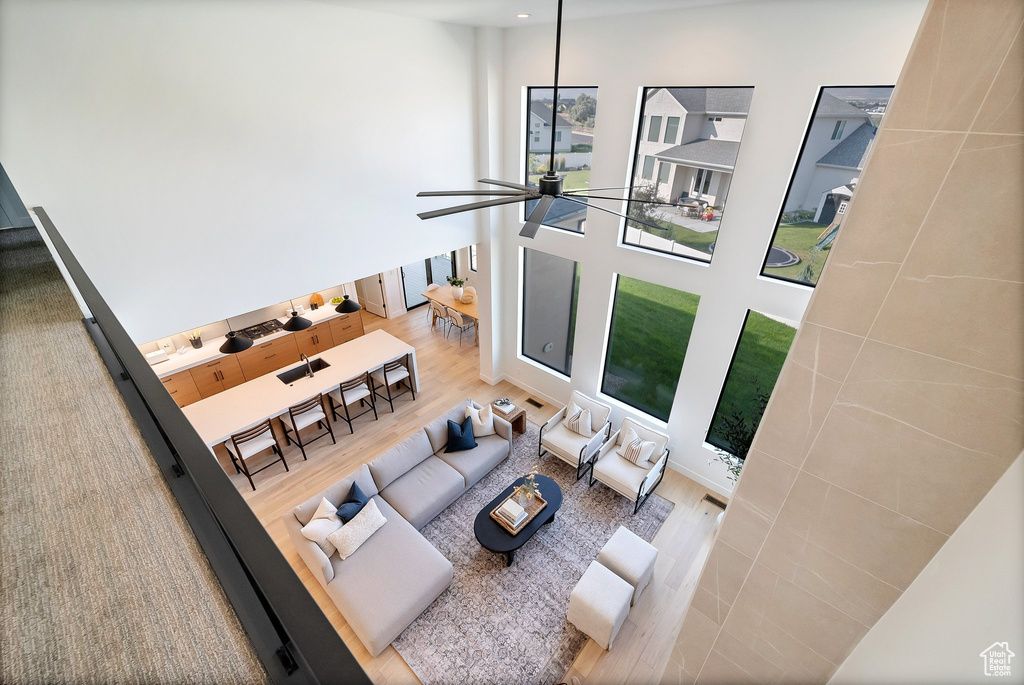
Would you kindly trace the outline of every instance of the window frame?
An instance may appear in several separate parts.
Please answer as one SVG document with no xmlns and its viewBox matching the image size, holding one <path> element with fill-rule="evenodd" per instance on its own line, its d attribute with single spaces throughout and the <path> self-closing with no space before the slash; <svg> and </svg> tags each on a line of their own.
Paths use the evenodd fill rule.
<svg viewBox="0 0 1024 685">
<path fill-rule="evenodd" d="M 651 115 L 649 118 L 650 121 L 648 129 L 647 142 L 659 143 L 661 135 L 661 126 L 663 117 L 660 115 Z M 656 121 L 658 125 L 654 125 Z"/>
<path fill-rule="evenodd" d="M 642 165 L 641 172 L 641 179 L 648 181 L 653 181 L 655 177 L 655 165 L 657 162 L 656 158 L 652 155 L 645 155 Z M 648 161 L 650 161 L 650 168 L 648 172 L 647 165 Z"/>
<path fill-rule="evenodd" d="M 539 249 L 523 246 L 521 262 L 519 296 L 520 301 L 518 357 L 557 375 L 565 380 L 571 380 L 572 366 L 569 362 L 568 373 L 526 353 L 524 346 L 526 329 L 525 322 L 527 314 L 527 304 L 526 291 L 528 264 L 527 253 L 531 251 L 539 252 L 546 255 L 572 261 L 574 265 L 573 287 L 570 299 L 569 316 L 570 325 L 573 320 L 572 313 L 578 308 L 579 292 L 581 288 L 577 288 L 576 284 L 581 282 L 581 266 L 578 260 L 573 259 Z M 574 349 L 575 327 L 571 324 L 567 332 L 567 357 L 571 356 Z"/>
<path fill-rule="evenodd" d="M 477 252 L 477 248 L 476 244 L 469 245 L 469 259 L 468 259 L 470 271 L 474 272 L 478 272 Z"/>
<path fill-rule="evenodd" d="M 662 142 L 668 144 L 676 145 L 675 141 L 679 134 L 679 125 L 682 117 L 675 116 L 677 117 L 667 116 L 666 121 L 665 130 Z M 672 129 L 672 136 L 670 141 L 669 137 L 669 130 Z M 673 119 L 675 123 L 673 124 Z"/>
<path fill-rule="evenodd" d="M 831 141 L 841 140 L 848 120 L 844 119 L 837 120 L 832 133 L 830 140 Z"/>
<path fill-rule="evenodd" d="M 771 249 L 774 245 L 777 237 L 786 204 L 792 191 L 799 165 L 806 149 L 815 117 L 823 95 L 827 89 L 854 88 L 886 88 L 895 89 L 894 85 L 824 85 L 819 87 L 811 109 L 808 116 L 804 134 L 801 144 L 791 166 L 787 188 L 780 201 L 774 228 L 765 247 L 761 267 L 757 277 L 767 278 L 792 284 L 813 290 L 818 285 L 784 276 L 766 273 L 767 263 Z"/>
<path fill-rule="evenodd" d="M 658 185 L 668 184 L 671 177 L 672 170 L 669 162 L 660 161 L 658 164 L 658 170 L 657 181 Z M 661 179 L 664 175 L 664 180 Z"/>
</svg>

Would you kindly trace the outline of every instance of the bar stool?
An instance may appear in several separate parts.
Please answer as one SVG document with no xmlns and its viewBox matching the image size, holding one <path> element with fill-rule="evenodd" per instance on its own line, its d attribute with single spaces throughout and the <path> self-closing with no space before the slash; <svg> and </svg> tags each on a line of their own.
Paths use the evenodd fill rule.
<svg viewBox="0 0 1024 685">
<path fill-rule="evenodd" d="M 393 400 L 402 395 L 411 392 L 413 401 L 415 401 L 415 393 L 410 376 L 411 354 L 407 354 L 386 364 L 371 372 L 371 388 L 374 394 L 388 402 L 393 413 Z M 408 389 L 398 393 L 392 393 L 391 386 L 399 384 L 405 381 Z M 378 382 L 385 389 L 387 395 L 381 395 L 377 387 Z"/>
<path fill-rule="evenodd" d="M 292 426 L 291 430 L 282 418 L 282 423 L 287 441 L 300 447 L 304 460 L 307 458 L 304 448 L 316 440 L 329 434 L 332 440 L 336 444 L 332 428 L 324 410 L 322 393 L 289 408 L 288 414 Z M 315 423 L 326 431 L 304 441 L 299 431 Z M 294 429 L 294 437 L 291 435 Z"/>
<path fill-rule="evenodd" d="M 342 383 L 339 387 L 331 391 L 328 396 L 332 413 L 335 420 L 342 419 L 350 426 L 350 434 L 354 432 L 352 420 L 372 411 L 374 415 L 374 420 L 378 419 L 375 403 L 375 393 L 371 392 L 371 380 L 368 372 Z M 370 408 L 354 415 L 350 415 L 350 407 L 356 403 L 360 406 L 369 405 Z M 338 406 L 344 407 L 344 417 L 338 413 Z"/>
<path fill-rule="evenodd" d="M 273 432 L 269 418 L 261 423 L 251 428 L 233 435 L 224 444 L 235 467 L 237 472 L 245 475 L 253 491 L 257 490 L 252 479 L 252 475 L 272 466 L 279 461 L 284 464 L 285 470 L 289 470 L 276 436 Z M 250 458 L 266 450 L 270 449 L 278 455 L 277 459 L 254 471 L 249 470 L 246 461 Z"/>
<path fill-rule="evenodd" d="M 462 314 L 451 308 L 447 308 L 451 323 L 449 327 L 447 337 L 454 328 L 458 328 L 460 332 L 460 348 L 461 346 L 463 333 L 470 328 L 476 325 L 476 321 L 469 317 L 464 318 Z"/>
</svg>

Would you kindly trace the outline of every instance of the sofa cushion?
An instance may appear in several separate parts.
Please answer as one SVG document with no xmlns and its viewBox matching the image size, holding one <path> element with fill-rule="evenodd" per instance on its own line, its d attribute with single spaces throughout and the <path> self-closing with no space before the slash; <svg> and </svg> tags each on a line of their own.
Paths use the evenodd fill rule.
<svg viewBox="0 0 1024 685">
<path fill-rule="evenodd" d="M 438 452 L 436 456 L 460 473 L 465 480 L 467 489 L 473 485 L 509 455 L 509 441 L 498 435 L 490 435 L 477 439 L 478 446 L 474 450 L 460 452 L 446 453 L 442 450 Z"/>
<path fill-rule="evenodd" d="M 393 482 L 425 459 L 433 455 L 433 451 L 425 433 L 421 430 L 417 430 L 414 434 L 385 451 L 368 464 L 370 472 L 376 485 L 377 491 L 382 491 Z"/>
<path fill-rule="evenodd" d="M 582 409 L 590 409 L 593 429 L 597 432 L 608 421 L 611 413 L 611 406 L 603 404 L 577 391 L 573 391 L 570 398 L 570 402 L 576 404 Z"/>
<path fill-rule="evenodd" d="M 472 417 L 467 417 L 460 423 L 450 420 L 447 422 L 448 434 L 447 444 L 444 451 L 448 453 L 463 451 L 474 449 L 477 445 L 474 434 Z"/>
<path fill-rule="evenodd" d="M 480 409 L 473 407 L 466 407 L 466 416 L 472 418 L 474 436 L 478 438 L 494 434 L 495 433 L 493 408 L 488 404 Z"/>
<path fill-rule="evenodd" d="M 339 503 L 346 497 L 350 490 L 353 482 L 358 482 L 361 490 L 368 496 L 372 497 L 378 493 L 378 489 L 375 484 L 367 465 L 363 464 L 354 471 L 318 494 L 295 507 L 293 511 L 295 517 L 303 527 L 309 522 L 320 503 L 322 498 L 326 498 L 333 504 Z"/>
<path fill-rule="evenodd" d="M 450 585 L 453 575 L 452 564 L 390 506 L 380 496 L 372 498 L 387 522 L 347 559 L 331 558 L 335 579 L 326 585 L 327 592 L 357 636 L 372 655 L 377 656 Z"/>
<path fill-rule="evenodd" d="M 543 435 L 542 446 L 574 466 L 578 465 L 580 454 L 591 438 L 585 437 L 569 429 L 561 423 L 557 423 L 552 428 L 545 430 Z"/>
<path fill-rule="evenodd" d="M 335 551 L 335 547 L 327 538 L 342 526 L 342 520 L 338 515 L 336 507 L 325 498 L 322 498 L 321 502 L 309 523 L 301 529 L 302 535 L 319 546 L 326 556 L 330 557 Z"/>
<path fill-rule="evenodd" d="M 435 456 L 431 456 L 394 481 L 381 491 L 380 495 L 411 524 L 418 529 L 424 526 L 465 491 L 466 483 L 462 475 L 453 468 Z"/>
<path fill-rule="evenodd" d="M 380 512 L 374 500 L 370 500 L 354 518 L 328 536 L 328 540 L 337 550 L 338 555 L 341 560 L 345 560 L 358 550 L 371 536 L 387 523 L 387 519 Z"/>
<path fill-rule="evenodd" d="M 369 497 L 359 488 L 358 483 L 353 483 L 349 492 L 344 501 L 340 503 L 338 508 L 337 513 L 343 523 L 347 523 L 353 519 L 363 508 L 369 500 Z"/>
<path fill-rule="evenodd" d="M 461 424 L 466 415 L 466 406 L 479 406 L 470 399 L 466 399 L 442 415 L 433 420 L 424 427 L 424 431 L 429 439 L 432 454 L 446 446 L 448 437 L 447 428 L 447 421 L 452 420 Z"/>
<path fill-rule="evenodd" d="M 623 419 L 620 431 L 619 442 L 621 444 L 625 436 L 627 429 L 631 430 L 638 436 L 642 438 L 646 441 L 651 441 L 655 443 L 653 453 L 650 458 L 651 463 L 658 461 L 668 445 L 669 436 L 661 432 L 654 430 L 627 417 Z"/>
</svg>

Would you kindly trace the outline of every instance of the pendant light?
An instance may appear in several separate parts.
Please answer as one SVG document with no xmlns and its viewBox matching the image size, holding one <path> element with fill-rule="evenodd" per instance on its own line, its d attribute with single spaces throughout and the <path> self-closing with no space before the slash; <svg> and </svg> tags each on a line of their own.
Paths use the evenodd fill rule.
<svg viewBox="0 0 1024 685">
<path fill-rule="evenodd" d="M 336 312 L 344 314 L 350 314 L 358 311 L 362 309 L 361 305 L 358 302 L 351 300 L 348 294 L 343 294 L 343 300 L 336 308 Z"/>
<path fill-rule="evenodd" d="M 243 333 L 232 330 L 229 319 L 225 319 L 229 327 L 229 331 L 226 335 L 226 341 L 220 346 L 219 351 L 226 354 L 235 354 L 246 350 L 253 346 L 253 341 Z"/>
<path fill-rule="evenodd" d="M 293 302 L 289 300 L 292 308 L 289 314 L 289 320 L 283 325 L 283 330 L 291 332 L 295 332 L 303 330 L 312 326 L 312 321 L 301 316 L 295 311 Z"/>
</svg>

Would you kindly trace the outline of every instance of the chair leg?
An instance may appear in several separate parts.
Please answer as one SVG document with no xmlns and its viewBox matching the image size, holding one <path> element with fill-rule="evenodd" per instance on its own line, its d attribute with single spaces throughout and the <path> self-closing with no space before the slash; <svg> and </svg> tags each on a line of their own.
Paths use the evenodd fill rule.
<svg viewBox="0 0 1024 685">
<path fill-rule="evenodd" d="M 241 471 L 246 477 L 253 491 L 257 491 L 256 490 L 254 483 L 250 474 L 247 467 L 244 463 L 244 458 L 241 462 Z"/>
<path fill-rule="evenodd" d="M 350 429 L 350 434 L 354 434 L 354 430 L 351 417 L 350 416 L 349 408 L 347 403 L 345 403 L 344 406 L 345 411 L 345 415 L 344 420 L 347 422 Z"/>
</svg>

